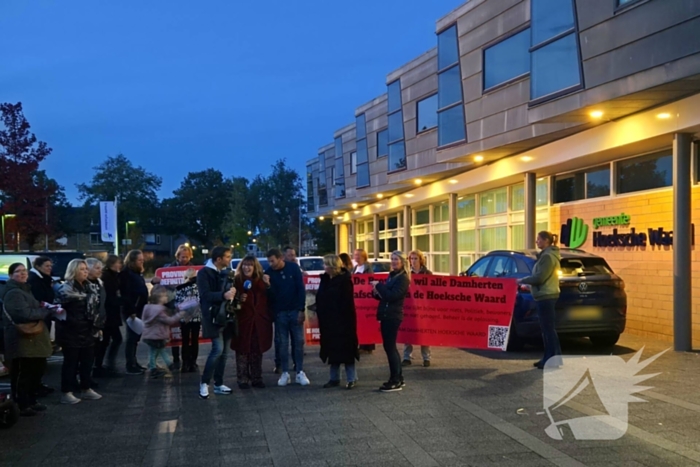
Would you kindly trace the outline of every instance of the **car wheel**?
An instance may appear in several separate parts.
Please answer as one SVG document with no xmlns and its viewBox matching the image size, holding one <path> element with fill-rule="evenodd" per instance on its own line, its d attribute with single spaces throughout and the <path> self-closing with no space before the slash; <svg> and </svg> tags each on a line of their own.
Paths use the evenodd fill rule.
<svg viewBox="0 0 700 467">
<path fill-rule="evenodd" d="M 589 336 L 590 340 L 595 347 L 611 347 L 615 345 L 619 340 L 620 334 L 604 334 L 602 335 L 593 335 Z"/>
</svg>

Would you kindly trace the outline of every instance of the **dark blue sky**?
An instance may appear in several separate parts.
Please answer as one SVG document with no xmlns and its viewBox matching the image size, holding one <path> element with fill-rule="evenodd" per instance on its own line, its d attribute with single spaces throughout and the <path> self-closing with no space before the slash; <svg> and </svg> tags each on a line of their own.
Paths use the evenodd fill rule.
<svg viewBox="0 0 700 467">
<path fill-rule="evenodd" d="M 304 176 L 306 160 L 315 156 L 318 147 L 331 142 L 333 131 L 354 121 L 354 108 L 385 92 L 385 75 L 436 45 L 435 22 L 465 0 L 361 0 L 340 3 L 325 0 L 273 1 L 197 1 L 187 0 L 107 1 L 82 0 L 58 1 L 14 0 L 0 4 L 0 25 L 5 43 L 0 71 L 0 102 L 22 102 L 33 132 L 55 150 L 42 167 L 65 188 L 71 202 L 77 197 L 76 183 L 91 180 L 94 168 L 108 156 L 120 153 L 163 178 L 162 197 L 170 196 L 188 172 L 216 167 L 226 175 L 252 176 L 268 173 L 272 163 L 283 157 Z"/>
</svg>

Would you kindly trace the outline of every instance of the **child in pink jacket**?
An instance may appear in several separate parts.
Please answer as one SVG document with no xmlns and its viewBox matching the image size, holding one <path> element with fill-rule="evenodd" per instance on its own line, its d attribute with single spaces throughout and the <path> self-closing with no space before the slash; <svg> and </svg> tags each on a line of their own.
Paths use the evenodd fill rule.
<svg viewBox="0 0 700 467">
<path fill-rule="evenodd" d="M 149 302 L 144 308 L 142 318 L 144 325 L 142 340 L 150 347 L 150 357 L 148 367 L 153 378 L 157 378 L 162 374 L 157 367 L 157 360 L 159 356 L 166 365 L 165 373 L 165 377 L 171 377 L 172 363 L 168 352 L 165 351 L 166 345 L 170 338 L 170 328 L 179 324 L 181 319 L 185 319 L 186 313 L 183 311 L 171 315 L 165 304 L 169 302 L 169 291 L 163 286 L 158 285 L 154 287 L 149 298 Z"/>
</svg>

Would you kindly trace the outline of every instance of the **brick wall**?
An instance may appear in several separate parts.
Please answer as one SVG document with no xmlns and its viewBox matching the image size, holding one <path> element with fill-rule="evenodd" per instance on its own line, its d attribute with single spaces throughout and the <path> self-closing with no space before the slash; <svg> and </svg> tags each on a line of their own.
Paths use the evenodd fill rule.
<svg viewBox="0 0 700 467">
<path fill-rule="evenodd" d="M 615 271 L 625 281 L 628 298 L 627 324 L 626 332 L 669 341 L 673 340 L 673 272 L 672 247 L 649 246 L 648 241 L 646 247 L 593 247 L 594 218 L 614 216 L 624 213 L 631 216 L 630 226 L 617 227 L 620 233 L 629 232 L 631 227 L 648 235 L 648 229 L 663 227 L 665 231 L 673 231 L 673 190 L 667 189 L 640 194 L 619 196 L 597 200 L 587 200 L 552 207 L 550 213 L 550 226 L 555 233 L 559 233 L 560 227 L 568 218 L 579 217 L 589 225 L 588 236 L 581 249 L 603 256 Z M 700 274 L 700 253 L 698 241 L 700 237 L 700 188 L 693 189 L 692 206 L 692 220 L 696 227 L 695 246 L 692 253 L 693 286 L 693 343 L 695 348 L 700 347 L 700 283 L 697 279 Z M 602 227 L 596 230 L 606 234 L 612 233 L 613 227 Z"/>
</svg>

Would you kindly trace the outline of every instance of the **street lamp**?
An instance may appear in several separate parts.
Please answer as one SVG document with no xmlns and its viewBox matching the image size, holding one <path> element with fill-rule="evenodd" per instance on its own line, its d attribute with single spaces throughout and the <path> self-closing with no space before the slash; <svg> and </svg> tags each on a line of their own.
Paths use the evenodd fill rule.
<svg viewBox="0 0 700 467">
<path fill-rule="evenodd" d="M 14 218 L 16 214 L 3 214 L 2 213 L 0 225 L 1 223 L 0 234 L 2 237 L 2 243 L 1 241 L 2 249 L 2 253 L 5 253 L 5 219 L 8 218 Z"/>
<path fill-rule="evenodd" d="M 129 237 L 129 225 L 135 225 L 136 223 L 136 221 L 127 221 L 126 224 L 126 233 L 125 240 L 130 246 L 131 242 L 131 241 Z"/>
</svg>

